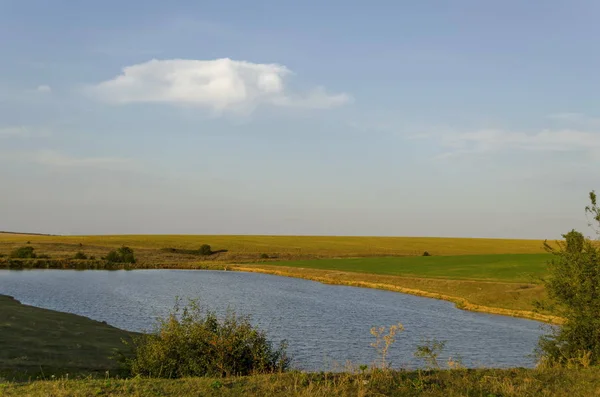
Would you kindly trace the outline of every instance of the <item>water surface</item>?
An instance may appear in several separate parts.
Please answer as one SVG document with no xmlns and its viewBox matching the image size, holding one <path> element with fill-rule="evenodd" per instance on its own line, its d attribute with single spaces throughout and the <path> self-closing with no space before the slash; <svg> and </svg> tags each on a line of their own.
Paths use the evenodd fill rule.
<svg viewBox="0 0 600 397">
<path fill-rule="evenodd" d="M 328 285 L 306 280 L 255 273 L 185 270 L 88 271 L 54 270 L 0 270 L 0 294 L 11 295 L 25 304 L 83 315 L 128 330 L 143 331 L 152 329 L 157 317 L 165 317 L 173 307 L 176 297 L 197 299 L 208 308 L 224 313 L 229 306 L 239 313 L 252 315 L 252 322 L 267 331 L 271 341 L 287 340 L 297 368 L 311 370 L 331 369 L 337 363 L 343 365 L 348 359 L 356 364 L 370 364 L 377 358 L 370 344 L 374 339 L 369 332 L 371 327 L 401 322 L 405 328 L 391 349 L 388 357 L 394 367 L 414 367 L 423 364 L 412 355 L 424 338 L 435 338 L 447 341 L 444 356 L 461 357 L 464 364 L 470 367 L 483 366 L 499 367 L 534 366 L 534 359 L 530 356 L 542 332 L 541 323 L 529 320 L 458 310 L 449 302 L 386 291 L 355 287 Z"/>
</svg>

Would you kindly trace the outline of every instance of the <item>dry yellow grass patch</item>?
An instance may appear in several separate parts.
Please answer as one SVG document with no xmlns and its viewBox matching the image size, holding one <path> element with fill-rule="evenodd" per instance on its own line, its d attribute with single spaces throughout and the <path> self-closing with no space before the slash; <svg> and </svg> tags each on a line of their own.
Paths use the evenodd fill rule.
<svg viewBox="0 0 600 397">
<path fill-rule="evenodd" d="M 118 247 L 124 245 L 139 249 L 156 249 L 168 247 L 187 249 L 198 249 L 201 244 L 209 244 L 215 250 L 226 249 L 235 254 L 279 254 L 295 257 L 311 256 L 328 258 L 337 257 L 388 256 L 420 255 L 425 251 L 438 255 L 445 255 L 529 253 L 543 253 L 542 240 L 490 239 L 462 238 L 397 237 L 347 237 L 325 236 L 271 236 L 219 235 L 128 235 L 76 236 L 55 236 L 8 234 L 1 233 L 0 244 L 14 246 L 22 245 L 29 241 L 33 244 L 54 245 L 66 245 L 82 244 L 86 246 L 109 247 Z"/>
</svg>

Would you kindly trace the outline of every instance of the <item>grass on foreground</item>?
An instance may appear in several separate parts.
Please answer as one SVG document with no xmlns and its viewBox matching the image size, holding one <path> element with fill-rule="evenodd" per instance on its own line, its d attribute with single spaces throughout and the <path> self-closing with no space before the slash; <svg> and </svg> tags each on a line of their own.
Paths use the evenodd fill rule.
<svg viewBox="0 0 600 397">
<path fill-rule="evenodd" d="M 470 280 L 468 279 L 514 282 L 536 282 L 538 278 L 545 274 L 548 260 L 553 256 L 549 254 L 497 254 L 493 255 L 426 256 L 412 257 L 356 258 L 273 262 L 268 265 L 277 265 L 298 268 L 334 270 L 348 272 L 357 272 L 382 275 L 394 275 L 399 276 Z"/>
<path fill-rule="evenodd" d="M 0 378 L 13 379 L 33 379 L 45 374 L 61 375 L 67 373 L 88 374 L 99 373 L 104 374 L 106 370 L 114 371 L 118 369 L 117 363 L 110 358 L 114 349 L 123 347 L 122 339 L 129 338 L 132 334 L 100 322 L 72 314 L 58 312 L 24 305 L 9 297 L 0 295 Z"/>
<path fill-rule="evenodd" d="M 80 249 L 89 254 L 100 256 L 115 248 L 125 245 L 135 249 L 136 255 L 141 262 L 161 260 L 167 260 L 173 256 L 159 250 L 170 247 L 179 249 L 196 250 L 203 244 L 209 244 L 215 251 L 228 249 L 228 253 L 218 254 L 217 259 L 227 261 L 238 259 L 256 259 L 263 253 L 285 259 L 385 256 L 419 256 L 426 250 L 434 256 L 451 255 L 494 254 L 516 254 L 543 253 L 543 242 L 538 240 L 484 239 L 458 238 L 381 237 L 292 236 L 244 236 L 222 235 L 126 235 L 104 236 L 53 236 L 6 234 L 0 233 L 0 254 L 8 254 L 11 250 L 29 242 L 41 253 L 49 254 L 53 257 L 71 256 Z M 189 256 L 180 256 L 176 258 L 190 260 Z"/>
<path fill-rule="evenodd" d="M 538 370 L 515 369 L 505 370 L 482 370 L 415 371 L 411 372 L 400 371 L 370 372 L 363 374 L 292 373 L 219 379 L 203 378 L 188 378 L 176 380 L 142 379 L 69 380 L 39 381 L 26 384 L 0 384 L 0 395 L 9 397 L 16 396 L 46 397 L 87 396 L 304 396 L 423 396 L 524 397 L 554 396 L 561 397 L 597 396 L 600 392 L 600 372 L 596 369 L 560 369 Z"/>
</svg>

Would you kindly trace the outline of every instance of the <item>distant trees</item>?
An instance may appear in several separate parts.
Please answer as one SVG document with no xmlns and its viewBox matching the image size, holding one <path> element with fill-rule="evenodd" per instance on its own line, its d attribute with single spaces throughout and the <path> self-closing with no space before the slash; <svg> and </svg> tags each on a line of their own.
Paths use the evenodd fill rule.
<svg viewBox="0 0 600 397">
<path fill-rule="evenodd" d="M 199 250 L 199 254 L 204 256 L 208 256 L 213 254 L 213 252 L 210 245 L 206 244 L 204 244 L 200 246 Z"/>
<path fill-rule="evenodd" d="M 24 246 L 16 249 L 11 252 L 10 257 L 13 258 L 27 259 L 28 258 L 36 258 L 37 256 L 35 252 L 34 251 L 34 247 L 28 246 Z"/>
<path fill-rule="evenodd" d="M 545 244 L 546 250 L 554 255 L 548 266 L 548 276 L 543 280 L 551 305 L 538 303 L 539 307 L 551 308 L 566 321 L 559 327 L 555 328 L 552 334 L 541 337 L 539 345 L 542 355 L 551 362 L 561 364 L 574 364 L 596 365 L 600 364 L 600 253 L 598 242 L 585 238 L 582 233 L 572 230 L 563 236 L 565 241 L 558 244 L 558 248 Z M 596 194 L 593 190 L 589 196 L 591 203 L 586 209 L 586 214 L 591 215 L 590 226 L 595 228 L 597 235 L 600 228 L 600 207 L 598 207 Z"/>
</svg>

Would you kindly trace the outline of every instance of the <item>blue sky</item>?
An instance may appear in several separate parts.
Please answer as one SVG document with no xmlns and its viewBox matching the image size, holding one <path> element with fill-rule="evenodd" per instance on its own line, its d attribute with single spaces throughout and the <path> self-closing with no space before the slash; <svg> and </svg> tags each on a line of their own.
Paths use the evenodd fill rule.
<svg viewBox="0 0 600 397">
<path fill-rule="evenodd" d="M 140 233 L 312 234 L 555 238 L 574 227 L 589 234 L 583 209 L 589 191 L 600 186 L 600 105 L 599 86 L 600 54 L 597 50 L 599 3 L 595 1 L 324 1 L 102 1 L 0 0 L 0 49 L 3 55 L 0 69 L 0 230 L 77 234 Z"/>
</svg>

